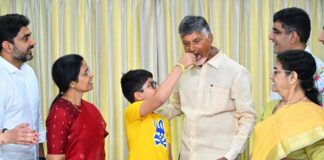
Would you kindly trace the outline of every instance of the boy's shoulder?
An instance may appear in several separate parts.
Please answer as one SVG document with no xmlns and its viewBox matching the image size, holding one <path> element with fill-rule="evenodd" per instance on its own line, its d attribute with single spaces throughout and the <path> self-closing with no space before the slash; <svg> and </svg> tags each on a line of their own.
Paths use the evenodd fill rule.
<svg viewBox="0 0 324 160">
<path fill-rule="evenodd" d="M 124 112 L 126 117 L 129 116 L 133 115 L 137 115 L 139 116 L 140 108 L 142 104 L 145 101 L 138 101 L 131 103 L 126 107 Z M 138 118 L 144 119 L 148 117 L 148 116 L 156 118 L 160 118 L 164 120 L 167 120 L 167 118 L 159 114 L 153 112 L 143 117 L 137 117 Z"/>
<path fill-rule="evenodd" d="M 129 108 L 136 107 L 140 107 L 143 102 L 144 101 L 136 101 L 132 103 L 129 103 L 127 107 L 126 108 L 127 111 Z"/>
<path fill-rule="evenodd" d="M 128 105 L 125 109 L 124 111 L 125 115 L 126 116 L 130 114 L 139 114 L 140 107 L 143 102 L 144 101 L 137 101 L 129 104 Z"/>
</svg>

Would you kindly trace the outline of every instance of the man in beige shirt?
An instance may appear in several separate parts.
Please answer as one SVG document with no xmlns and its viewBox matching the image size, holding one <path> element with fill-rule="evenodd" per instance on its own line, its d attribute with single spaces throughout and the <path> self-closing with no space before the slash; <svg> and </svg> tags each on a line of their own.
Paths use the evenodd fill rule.
<svg viewBox="0 0 324 160">
<path fill-rule="evenodd" d="M 220 50 L 212 46 L 213 36 L 205 19 L 199 16 L 186 16 L 179 25 L 179 33 L 181 37 L 185 52 L 195 53 L 196 57 L 196 65 L 184 72 L 179 81 L 177 87 L 171 96 L 169 105 L 158 112 L 170 119 L 183 114 L 184 120 L 181 145 L 180 154 L 180 160 L 232 160 L 237 159 L 244 148 L 246 141 L 252 130 L 255 122 L 256 116 L 252 101 L 251 88 L 251 80 L 248 70 L 228 57 Z"/>
</svg>

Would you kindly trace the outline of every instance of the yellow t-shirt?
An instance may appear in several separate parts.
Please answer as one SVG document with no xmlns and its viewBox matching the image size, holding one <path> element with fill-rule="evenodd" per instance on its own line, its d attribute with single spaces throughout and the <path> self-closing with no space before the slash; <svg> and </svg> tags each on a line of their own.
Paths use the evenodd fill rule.
<svg viewBox="0 0 324 160">
<path fill-rule="evenodd" d="M 160 115 L 153 113 L 148 114 L 144 117 L 141 117 L 139 111 L 140 111 L 140 107 L 143 101 L 139 101 L 131 104 L 126 108 L 125 113 L 125 124 L 128 147 L 129 152 L 128 159 L 131 160 L 168 160 L 169 152 L 170 134 L 169 121 L 165 118 Z"/>
</svg>

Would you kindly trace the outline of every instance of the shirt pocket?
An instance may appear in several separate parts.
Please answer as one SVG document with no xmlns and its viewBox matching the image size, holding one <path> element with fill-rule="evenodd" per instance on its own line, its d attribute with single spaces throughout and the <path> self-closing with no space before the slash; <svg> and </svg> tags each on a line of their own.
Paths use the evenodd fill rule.
<svg viewBox="0 0 324 160">
<path fill-rule="evenodd" d="M 215 113 L 223 112 L 225 111 L 232 110 L 235 108 L 231 106 L 233 105 L 229 105 L 230 101 L 230 90 L 222 88 L 210 86 L 207 100 L 208 104 L 209 104 L 208 107 L 210 109 Z"/>
</svg>

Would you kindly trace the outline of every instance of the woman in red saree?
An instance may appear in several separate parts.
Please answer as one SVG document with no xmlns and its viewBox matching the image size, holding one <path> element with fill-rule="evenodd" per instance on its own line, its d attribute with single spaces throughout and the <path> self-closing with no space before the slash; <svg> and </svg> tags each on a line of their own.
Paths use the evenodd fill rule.
<svg viewBox="0 0 324 160">
<path fill-rule="evenodd" d="M 88 159 L 95 160 L 105 160 L 104 143 L 104 139 L 109 133 L 105 130 L 106 123 L 97 108 L 92 104 L 82 99 L 82 95 L 86 92 L 92 90 L 92 79 L 94 75 L 91 73 L 86 63 L 81 56 L 74 54 L 70 55 L 67 55 L 60 58 L 53 64 L 52 73 L 53 79 L 59 89 L 59 94 L 52 104 L 46 121 L 47 133 L 47 144 L 48 152 L 47 159 L 50 160 L 65 160 L 63 159 L 74 160 Z"/>
</svg>

